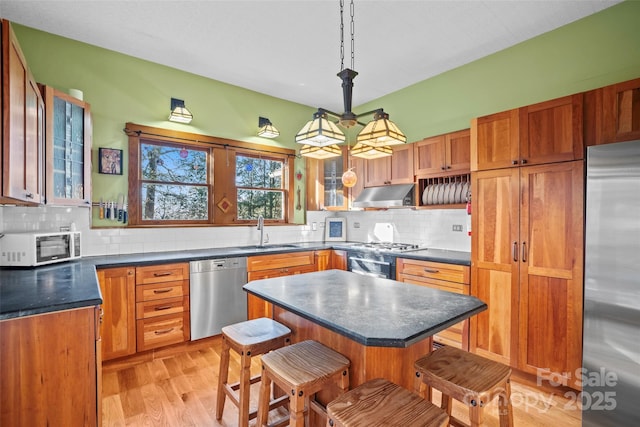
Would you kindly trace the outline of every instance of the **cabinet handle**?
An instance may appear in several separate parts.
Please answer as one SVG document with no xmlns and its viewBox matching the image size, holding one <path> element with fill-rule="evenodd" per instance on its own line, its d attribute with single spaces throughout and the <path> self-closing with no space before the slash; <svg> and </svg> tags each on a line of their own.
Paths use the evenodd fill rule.
<svg viewBox="0 0 640 427">
<path fill-rule="evenodd" d="M 432 269 L 428 268 L 424 268 L 424 271 L 428 273 L 439 273 L 439 270 Z"/>
<path fill-rule="evenodd" d="M 517 241 L 513 243 L 513 258 L 514 262 L 517 262 L 518 260 L 518 254 Z"/>
<path fill-rule="evenodd" d="M 174 273 L 170 272 L 156 272 L 155 274 L 154 272 L 154 277 L 159 277 L 172 275 Z"/>
<path fill-rule="evenodd" d="M 442 170 L 446 170 L 446 166 L 442 166 L 441 169 Z"/>
<path fill-rule="evenodd" d="M 165 306 L 159 306 L 154 308 L 154 310 L 159 311 L 165 310 L 169 309 L 173 307 L 172 305 L 167 305 Z"/>
<path fill-rule="evenodd" d="M 512 165 L 517 165 L 518 163 L 518 161 L 516 160 L 512 160 Z"/>
<path fill-rule="evenodd" d="M 166 334 L 172 331 L 174 329 L 173 327 L 168 329 L 157 331 L 154 332 L 155 335 L 161 335 Z"/>
<path fill-rule="evenodd" d="M 166 289 L 162 289 L 154 290 L 153 293 L 156 294 L 161 294 L 170 292 L 174 289 L 172 288 L 168 288 Z"/>
<path fill-rule="evenodd" d="M 527 261 L 526 256 L 527 251 L 526 248 L 526 242 L 523 242 L 522 247 L 522 262 L 526 262 Z"/>
<path fill-rule="evenodd" d="M 527 162 L 527 160 L 526 159 L 522 159 L 521 162 L 521 164 L 526 164 Z"/>
<path fill-rule="evenodd" d="M 25 195 L 26 199 L 27 198 L 33 199 L 34 197 L 33 193 L 29 192 L 28 191 Z"/>
</svg>

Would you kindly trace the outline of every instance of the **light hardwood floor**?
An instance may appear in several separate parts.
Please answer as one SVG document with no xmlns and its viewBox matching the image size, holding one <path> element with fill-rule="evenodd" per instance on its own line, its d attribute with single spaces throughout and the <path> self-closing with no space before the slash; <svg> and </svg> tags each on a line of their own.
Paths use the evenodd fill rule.
<svg viewBox="0 0 640 427">
<path fill-rule="evenodd" d="M 182 353 L 136 364 L 132 366 L 122 366 L 118 364 L 106 364 L 103 371 L 103 426 L 237 426 L 237 409 L 227 400 L 222 421 L 215 420 L 216 389 L 221 348 L 220 339 L 213 339 L 207 347 L 188 349 Z M 580 412 L 574 399 L 552 394 L 514 379 L 512 383 L 512 400 L 514 411 L 514 423 L 516 427 L 551 426 L 579 427 L 581 423 Z M 499 426 L 495 400 L 485 409 L 485 426 Z M 229 381 L 238 381 L 239 359 L 232 351 Z M 455 401 L 453 414 L 462 419 L 467 419 L 467 409 Z M 252 387 L 252 405 L 256 407 L 259 383 Z M 258 357 L 253 359 L 252 373 L 257 374 L 260 370 Z M 440 394 L 434 391 L 433 400 L 439 404 Z M 251 420 L 250 426 L 255 425 L 255 420 Z"/>
</svg>

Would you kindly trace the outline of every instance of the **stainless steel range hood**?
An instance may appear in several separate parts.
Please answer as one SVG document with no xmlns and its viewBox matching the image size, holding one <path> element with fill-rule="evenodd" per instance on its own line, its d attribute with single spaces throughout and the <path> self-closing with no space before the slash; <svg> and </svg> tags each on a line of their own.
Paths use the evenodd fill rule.
<svg viewBox="0 0 640 427">
<path fill-rule="evenodd" d="M 364 189 L 353 203 L 353 207 L 362 208 L 372 208 L 409 207 L 414 206 L 414 184 L 399 184 L 395 185 L 391 185 L 375 187 L 369 187 Z"/>
</svg>

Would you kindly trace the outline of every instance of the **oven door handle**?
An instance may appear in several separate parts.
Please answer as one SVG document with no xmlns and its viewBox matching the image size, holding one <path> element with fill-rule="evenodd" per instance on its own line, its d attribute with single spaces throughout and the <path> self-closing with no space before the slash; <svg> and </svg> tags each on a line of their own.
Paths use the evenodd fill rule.
<svg viewBox="0 0 640 427">
<path fill-rule="evenodd" d="M 386 265 L 391 265 L 391 263 L 387 262 L 374 260 L 365 258 L 351 257 L 349 257 L 349 260 L 358 261 L 369 263 L 372 263 Z"/>
</svg>

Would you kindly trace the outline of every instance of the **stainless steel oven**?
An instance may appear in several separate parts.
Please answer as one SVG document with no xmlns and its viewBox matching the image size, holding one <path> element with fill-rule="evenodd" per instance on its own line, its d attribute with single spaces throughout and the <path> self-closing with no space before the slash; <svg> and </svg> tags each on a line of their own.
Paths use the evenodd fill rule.
<svg viewBox="0 0 640 427">
<path fill-rule="evenodd" d="M 348 271 L 356 273 L 375 277 L 396 279 L 396 254 L 419 249 L 419 245 L 401 243 L 381 242 L 370 242 L 353 245 L 347 252 L 348 261 L 347 266 Z"/>
<path fill-rule="evenodd" d="M 396 267 L 395 256 L 372 251 L 352 250 L 347 251 L 348 261 L 348 271 L 364 275 L 383 278 L 395 279 Z"/>
</svg>

